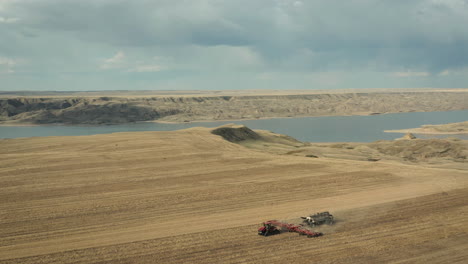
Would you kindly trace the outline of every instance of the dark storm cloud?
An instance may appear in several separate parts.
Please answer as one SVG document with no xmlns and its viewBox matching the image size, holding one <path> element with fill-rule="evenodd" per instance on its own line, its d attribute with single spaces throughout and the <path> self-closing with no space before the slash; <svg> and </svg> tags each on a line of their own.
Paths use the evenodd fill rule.
<svg viewBox="0 0 468 264">
<path fill-rule="evenodd" d="M 206 4 L 197 3 L 196 1 L 54 1 L 20 1 L 12 5 L 12 10 L 22 17 L 21 22 L 23 26 L 41 30 L 50 30 L 76 33 L 77 37 L 90 41 L 105 42 L 117 45 L 144 46 L 155 45 L 184 45 L 189 43 L 204 45 L 219 45 L 230 43 L 237 45 L 243 45 L 245 40 L 239 35 L 243 29 L 239 28 L 222 18 L 215 7 L 211 5 L 211 1 L 202 1 Z"/>
</svg>

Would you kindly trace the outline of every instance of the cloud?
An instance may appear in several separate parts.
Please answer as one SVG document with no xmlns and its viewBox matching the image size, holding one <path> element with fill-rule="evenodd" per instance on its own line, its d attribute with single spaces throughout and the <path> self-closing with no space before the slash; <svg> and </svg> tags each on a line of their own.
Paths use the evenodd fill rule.
<svg viewBox="0 0 468 264">
<path fill-rule="evenodd" d="M 100 66 L 101 69 L 112 69 L 124 67 L 125 54 L 121 51 L 118 51 L 115 55 L 109 58 L 104 60 L 104 61 Z"/>
<path fill-rule="evenodd" d="M 0 12 L 5 11 L 6 11 L 7 8 L 9 4 L 10 4 L 16 1 L 17 0 L 0 0 Z"/>
<path fill-rule="evenodd" d="M 438 75 L 441 76 L 454 76 L 459 75 L 468 76 L 468 67 L 466 67 L 464 68 L 457 69 L 451 70 L 445 70 L 439 73 Z"/>
<path fill-rule="evenodd" d="M 99 67 L 100 69 L 105 70 L 121 70 L 129 72 L 157 72 L 162 70 L 165 68 L 160 65 L 155 64 L 155 60 L 161 57 L 155 57 L 152 59 L 144 61 L 139 60 L 131 59 L 122 51 L 118 51 L 115 55 L 109 58 L 104 60 L 102 64 Z"/>
<path fill-rule="evenodd" d="M 301 1 L 295 1 L 293 4 L 294 6 L 299 7 L 303 5 L 303 2 Z"/>
<path fill-rule="evenodd" d="M 162 70 L 163 68 L 161 66 L 157 65 L 138 65 L 140 66 L 135 66 L 135 67 L 128 70 L 130 72 L 158 72 Z"/>
<path fill-rule="evenodd" d="M 13 68 L 18 64 L 20 63 L 20 60 L 16 60 L 9 58 L 4 57 L 0 57 L 0 73 L 13 73 L 15 72 Z"/>
<path fill-rule="evenodd" d="M 13 23 L 18 22 L 19 19 L 17 18 L 9 18 L 1 17 L 0 15 L 0 23 L 10 24 Z"/>
<path fill-rule="evenodd" d="M 400 77 L 426 77 L 430 76 L 430 73 L 428 72 L 415 72 L 408 71 L 404 72 L 397 72 L 393 73 L 393 76 Z"/>
<path fill-rule="evenodd" d="M 0 58 L 0 65 L 15 65 L 17 62 L 14 60 L 9 58 L 1 57 Z"/>
<path fill-rule="evenodd" d="M 441 72 L 438 74 L 441 76 L 447 76 L 451 74 L 452 73 L 448 70 L 445 70 Z"/>
<path fill-rule="evenodd" d="M 456 0 L 371 1 L 367 0 L 344 1 L 340 0 L 238 0 L 234 1 L 204 0 L 191 1 L 149 0 L 124 1 L 120 0 L 44 0 L 38 1 L 16 0 L 0 0 L 0 56 L 11 58 L 22 57 L 28 59 L 28 65 L 16 65 L 15 69 L 26 67 L 28 72 L 50 74 L 65 72 L 76 72 L 78 81 L 98 73 L 110 83 L 120 73 L 158 72 L 156 82 L 163 81 L 172 88 L 172 81 L 183 87 L 182 80 L 189 86 L 199 81 L 203 88 L 220 86 L 209 81 L 215 72 L 218 76 L 229 76 L 242 72 L 238 86 L 258 88 L 254 81 L 268 81 L 272 77 L 264 73 L 274 73 L 274 81 L 264 87 L 287 87 L 293 78 L 327 84 L 331 83 L 379 87 L 380 77 L 394 78 L 397 86 L 425 86 L 431 82 L 453 86 L 468 83 L 461 74 L 453 74 L 468 67 L 468 0 Z M 316 73 L 326 77 L 308 78 Z M 353 73 L 343 77 L 342 72 Z M 352 75 L 364 77 L 356 80 Z M 458 79 L 448 80 L 456 75 Z"/>
<path fill-rule="evenodd" d="M 201 64 L 210 71 L 250 71 L 263 68 L 265 66 L 261 56 L 256 51 L 249 47 L 239 46 L 218 45 L 216 46 L 193 46 L 185 48 L 182 54 L 176 55 L 177 61 L 176 67 L 187 68 L 199 71 Z M 183 57 L 187 59 L 191 62 L 182 64 L 179 62 L 183 61 Z"/>
<path fill-rule="evenodd" d="M 81 41 L 107 44 L 116 47 L 134 47 L 144 49 L 155 47 L 164 50 L 184 49 L 191 45 L 211 47 L 222 46 L 249 47 L 274 67 L 296 64 L 303 69 L 330 67 L 334 68 L 365 67 L 378 61 L 380 67 L 395 66 L 416 67 L 434 72 L 449 67 L 458 67 L 468 61 L 468 34 L 464 25 L 468 24 L 468 8 L 465 1 L 440 1 L 428 0 L 375 2 L 366 0 L 350 1 L 304 1 L 282 0 L 273 1 L 255 0 L 223 1 L 206 0 L 192 1 L 114 1 L 60 1 L 45 0 L 16 2 L 17 15 L 22 14 L 29 29 L 44 30 L 65 34 L 72 31 Z M 294 61 L 303 49 L 309 49 L 318 55 L 314 60 Z"/>
</svg>

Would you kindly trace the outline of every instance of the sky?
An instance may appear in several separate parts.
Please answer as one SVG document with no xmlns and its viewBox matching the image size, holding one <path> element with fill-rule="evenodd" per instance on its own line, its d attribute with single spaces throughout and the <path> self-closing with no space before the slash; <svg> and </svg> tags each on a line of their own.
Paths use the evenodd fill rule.
<svg viewBox="0 0 468 264">
<path fill-rule="evenodd" d="M 335 89 L 358 88 L 411 88 L 426 87 L 449 88 L 466 88 L 468 83 L 468 0 L 151 0 L 0 0 L 0 91 L 29 90 L 61 90 L 65 91 L 88 90 L 215 90 L 238 89 Z"/>
</svg>

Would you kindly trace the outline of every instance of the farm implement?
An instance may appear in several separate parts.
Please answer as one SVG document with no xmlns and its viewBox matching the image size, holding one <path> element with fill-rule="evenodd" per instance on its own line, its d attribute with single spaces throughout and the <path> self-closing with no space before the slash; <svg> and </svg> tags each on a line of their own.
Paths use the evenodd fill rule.
<svg viewBox="0 0 468 264">
<path fill-rule="evenodd" d="M 313 227 L 318 226 L 323 224 L 332 225 L 334 224 L 334 218 L 332 214 L 331 214 L 327 211 L 323 212 L 321 212 L 305 217 L 300 217 L 302 218 L 304 223 L 308 225 Z"/>
<path fill-rule="evenodd" d="M 276 220 L 271 220 L 263 223 L 263 226 L 258 229 L 258 234 L 263 236 L 267 236 L 281 233 L 282 231 L 295 232 L 300 234 L 301 235 L 305 235 L 308 237 L 318 237 L 324 235 L 321 233 L 312 231 L 306 228 L 302 225 L 299 225 L 281 222 Z"/>
</svg>

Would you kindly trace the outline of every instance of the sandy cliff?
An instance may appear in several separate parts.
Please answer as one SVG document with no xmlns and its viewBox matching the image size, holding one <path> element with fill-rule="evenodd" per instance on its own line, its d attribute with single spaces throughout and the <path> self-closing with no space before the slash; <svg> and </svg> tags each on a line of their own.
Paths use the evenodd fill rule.
<svg viewBox="0 0 468 264">
<path fill-rule="evenodd" d="M 444 111 L 468 109 L 468 92 L 408 92 L 362 93 L 279 95 L 218 96 L 122 97 L 56 97 L 43 98 L 35 97 L 17 97 L 0 99 L 0 122 L 11 122 L 45 124 L 50 123 L 79 124 L 111 124 L 141 121 L 167 121 L 176 122 L 199 121 L 253 119 L 261 118 L 317 116 L 332 115 L 359 115 L 384 113 L 407 112 Z"/>
</svg>

